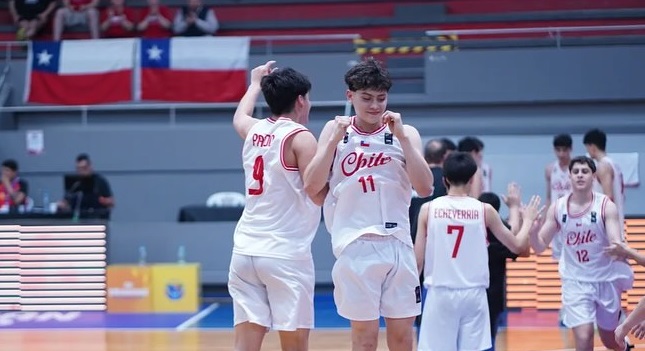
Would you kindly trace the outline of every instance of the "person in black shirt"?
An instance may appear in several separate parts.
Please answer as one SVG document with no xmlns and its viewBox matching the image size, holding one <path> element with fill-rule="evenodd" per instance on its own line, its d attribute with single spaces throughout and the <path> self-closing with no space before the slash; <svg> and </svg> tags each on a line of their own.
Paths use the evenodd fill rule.
<svg viewBox="0 0 645 351">
<path fill-rule="evenodd" d="M 492 348 L 486 351 L 495 351 L 495 342 L 499 320 L 506 307 L 506 296 L 505 292 L 506 286 L 506 263 L 508 258 L 515 260 L 518 256 L 511 251 L 506 247 L 488 230 L 487 235 L 489 243 L 488 249 L 489 261 L 489 273 L 490 277 L 489 286 L 487 293 L 491 328 Z M 482 202 L 490 204 L 498 213 L 501 205 L 500 199 L 495 193 L 485 192 L 480 195 L 478 199 Z M 512 228 L 506 221 L 502 220 L 505 226 L 510 229 Z"/>
<path fill-rule="evenodd" d="M 91 182 L 94 187 L 88 192 L 83 192 L 79 208 L 83 217 L 95 216 L 109 219 L 110 211 L 114 204 L 114 198 L 108 181 L 102 176 L 94 171 L 88 154 L 79 154 L 76 159 L 76 171 L 79 176 L 93 178 Z M 63 200 L 58 203 L 58 211 L 72 211 L 76 208 L 78 197 L 76 193 L 68 193 Z"/>
</svg>

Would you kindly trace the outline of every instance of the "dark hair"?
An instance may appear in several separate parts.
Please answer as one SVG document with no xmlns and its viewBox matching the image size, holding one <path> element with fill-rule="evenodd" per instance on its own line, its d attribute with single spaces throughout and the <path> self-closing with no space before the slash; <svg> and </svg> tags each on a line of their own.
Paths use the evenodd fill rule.
<svg viewBox="0 0 645 351">
<path fill-rule="evenodd" d="M 8 159 L 4 161 L 3 160 L 2 166 L 10 169 L 15 172 L 19 171 L 18 170 L 18 162 L 12 159 Z"/>
<path fill-rule="evenodd" d="M 569 166 L 569 171 L 571 171 L 574 165 L 577 164 L 584 164 L 588 165 L 592 172 L 593 173 L 597 172 L 596 171 L 596 165 L 594 161 L 594 160 L 589 157 L 585 156 L 579 156 L 572 159 L 571 160 Z"/>
<path fill-rule="evenodd" d="M 457 146 L 456 145 L 451 139 L 447 138 L 442 138 L 440 139 L 445 146 L 447 151 L 455 151 L 457 150 Z"/>
<path fill-rule="evenodd" d="M 344 80 L 350 91 L 367 90 L 383 91 L 388 92 L 392 86 L 392 82 L 388 71 L 382 67 L 381 63 L 370 57 L 352 67 L 345 75 Z"/>
<path fill-rule="evenodd" d="M 483 142 L 477 138 L 475 137 L 469 136 L 461 139 L 458 143 L 458 151 L 465 152 L 480 152 L 483 148 Z"/>
<path fill-rule="evenodd" d="M 277 69 L 262 78 L 261 83 L 261 89 L 264 97 L 270 109 L 271 113 L 275 116 L 280 116 L 293 111 L 296 101 L 299 96 L 305 96 L 311 89 L 311 84 L 309 80 L 306 76 L 290 67 Z"/>
<path fill-rule="evenodd" d="M 602 151 L 605 151 L 606 145 L 607 140 L 606 135 L 602 130 L 598 129 L 592 129 L 585 134 L 583 140 L 583 144 L 588 145 L 594 145 Z"/>
<path fill-rule="evenodd" d="M 444 162 L 443 169 L 444 177 L 450 185 L 458 186 L 467 184 L 477 171 L 478 167 L 474 159 L 470 153 L 459 151 L 461 152 L 454 152 L 449 155 Z"/>
<path fill-rule="evenodd" d="M 501 206 L 501 202 L 499 196 L 494 193 L 490 192 L 484 192 L 479 196 L 478 200 L 484 203 L 490 204 L 498 213 L 499 211 Z"/>
<path fill-rule="evenodd" d="M 88 163 L 92 163 L 91 162 L 89 155 L 85 153 L 80 153 L 76 158 L 76 162 L 79 163 L 77 162 L 87 161 Z"/>
<path fill-rule="evenodd" d="M 559 134 L 554 137 L 553 142 L 553 148 L 562 147 L 571 149 L 572 147 L 572 139 L 570 135 L 568 134 Z"/>
<path fill-rule="evenodd" d="M 426 143 L 424 157 L 427 163 L 441 163 L 443 160 L 447 151 L 446 145 L 439 139 L 432 139 Z"/>
</svg>

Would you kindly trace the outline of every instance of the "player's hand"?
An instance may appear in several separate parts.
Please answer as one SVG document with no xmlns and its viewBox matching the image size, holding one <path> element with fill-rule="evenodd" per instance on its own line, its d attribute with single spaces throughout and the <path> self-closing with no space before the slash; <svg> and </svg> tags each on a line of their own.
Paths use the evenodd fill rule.
<svg viewBox="0 0 645 351">
<path fill-rule="evenodd" d="M 628 256 L 629 248 L 627 244 L 623 242 L 618 242 L 620 243 L 613 243 L 603 249 L 606 254 L 619 260 L 623 260 L 627 258 Z"/>
<path fill-rule="evenodd" d="M 631 330 L 631 331 L 636 338 L 640 340 L 642 340 L 645 336 L 645 321 L 635 325 Z"/>
<path fill-rule="evenodd" d="M 506 195 L 502 195 L 502 199 L 504 202 L 509 208 L 515 206 L 519 207 L 521 203 L 521 193 L 519 185 L 513 182 L 512 182 L 508 184 L 507 189 L 507 193 Z"/>
<path fill-rule="evenodd" d="M 263 77 L 269 74 L 274 70 L 273 65 L 277 62 L 275 61 L 268 61 L 268 62 L 262 65 L 255 67 L 251 72 L 251 84 L 255 84 L 259 85 Z"/>
<path fill-rule="evenodd" d="M 533 224 L 536 220 L 539 214 L 544 208 L 544 206 L 540 207 L 541 197 L 533 195 L 528 204 L 521 210 L 522 220 L 525 221 L 529 221 Z"/>
<path fill-rule="evenodd" d="M 388 110 L 383 113 L 382 118 L 383 123 L 387 125 L 392 133 L 396 138 L 400 140 L 405 138 L 405 130 L 402 121 L 401 114 L 397 113 Z"/>
<path fill-rule="evenodd" d="M 334 126 L 332 134 L 332 143 L 337 144 L 345 137 L 347 129 L 351 123 L 351 118 L 348 116 L 336 116 L 334 122 Z"/>
<path fill-rule="evenodd" d="M 628 332 L 629 331 L 625 329 L 623 324 L 620 324 L 615 330 L 614 332 L 616 341 L 619 346 L 620 350 L 625 348 L 625 338 Z"/>
</svg>

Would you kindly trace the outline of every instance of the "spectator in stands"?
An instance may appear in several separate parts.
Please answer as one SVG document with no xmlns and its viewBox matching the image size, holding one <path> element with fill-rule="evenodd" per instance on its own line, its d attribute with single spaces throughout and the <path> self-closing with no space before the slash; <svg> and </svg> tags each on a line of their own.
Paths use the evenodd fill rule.
<svg viewBox="0 0 645 351">
<path fill-rule="evenodd" d="M 446 153 L 444 159 L 444 160 L 453 152 L 457 151 L 457 145 L 450 139 L 445 137 L 440 139 L 444 144 L 446 148 Z"/>
<path fill-rule="evenodd" d="M 186 36 L 198 36 L 213 35 L 218 30 L 219 24 L 213 9 L 203 6 L 202 0 L 188 0 L 188 5 L 183 7 L 178 10 L 174 19 L 173 27 L 175 35 Z"/>
<path fill-rule="evenodd" d="M 20 178 L 18 175 L 18 164 L 15 160 L 9 159 L 2 162 L 2 172 L 0 186 L 0 211 L 7 212 L 20 206 L 25 205 L 28 199 L 28 183 Z"/>
<path fill-rule="evenodd" d="M 473 179 L 470 191 L 470 196 L 477 198 L 484 192 L 483 183 L 484 182 L 483 175 L 483 171 L 481 167 L 482 159 L 483 158 L 482 151 L 482 142 L 478 138 L 469 136 L 461 139 L 458 143 L 458 151 L 470 153 L 474 159 L 477 163 L 478 167 L 477 173 L 473 176 L 472 180 Z"/>
<path fill-rule="evenodd" d="M 9 8 L 13 21 L 18 26 L 17 37 L 16 35 L 17 40 L 31 40 L 39 31 L 47 21 L 50 15 L 56 7 L 56 2 L 52 0 L 9 0 Z"/>
<path fill-rule="evenodd" d="M 141 21 L 137 24 L 137 29 L 141 34 L 142 37 L 147 38 L 161 38 L 170 37 L 172 34 L 172 14 L 169 8 L 160 4 L 160 0 L 148 0 L 148 7 L 142 12 Z"/>
<path fill-rule="evenodd" d="M 114 206 L 114 198 L 108 181 L 102 176 L 94 171 L 92 165 L 89 155 L 85 154 L 79 154 L 76 159 L 76 171 L 79 176 L 93 178 L 91 183 L 93 187 L 89 193 L 83 192 L 79 208 L 86 216 L 90 213 L 95 213 L 100 217 L 109 218 L 111 208 Z M 67 193 L 65 198 L 57 203 L 58 207 L 58 211 L 71 211 L 76 208 L 78 197 L 72 193 Z"/>
<path fill-rule="evenodd" d="M 99 0 L 63 0 L 63 7 L 58 9 L 54 17 L 53 35 L 53 39 L 57 41 L 61 39 L 64 27 L 87 26 L 90 32 L 91 38 L 95 39 L 99 38 L 99 14 L 97 8 Z"/>
<path fill-rule="evenodd" d="M 125 0 L 111 0 L 110 6 L 104 9 L 101 14 L 101 23 L 100 28 L 103 35 L 102 36 L 106 38 L 123 38 L 132 36 L 135 28 L 135 14 L 133 10 L 125 6 Z"/>
</svg>

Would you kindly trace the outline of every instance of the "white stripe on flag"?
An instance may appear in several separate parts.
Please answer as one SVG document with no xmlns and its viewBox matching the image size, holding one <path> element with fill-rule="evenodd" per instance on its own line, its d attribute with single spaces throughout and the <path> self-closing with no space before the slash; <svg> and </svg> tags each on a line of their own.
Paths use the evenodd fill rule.
<svg viewBox="0 0 645 351">
<path fill-rule="evenodd" d="M 170 69 L 193 70 L 246 70 L 248 66 L 248 62 L 250 43 L 250 37 L 200 37 L 182 38 L 178 37 L 171 39 L 170 46 Z"/>
<path fill-rule="evenodd" d="M 70 40 L 61 42 L 59 68 L 59 74 L 94 74 L 110 72 L 129 69 L 133 68 L 134 62 L 135 38 L 131 39 L 112 39 L 90 40 Z"/>
</svg>

